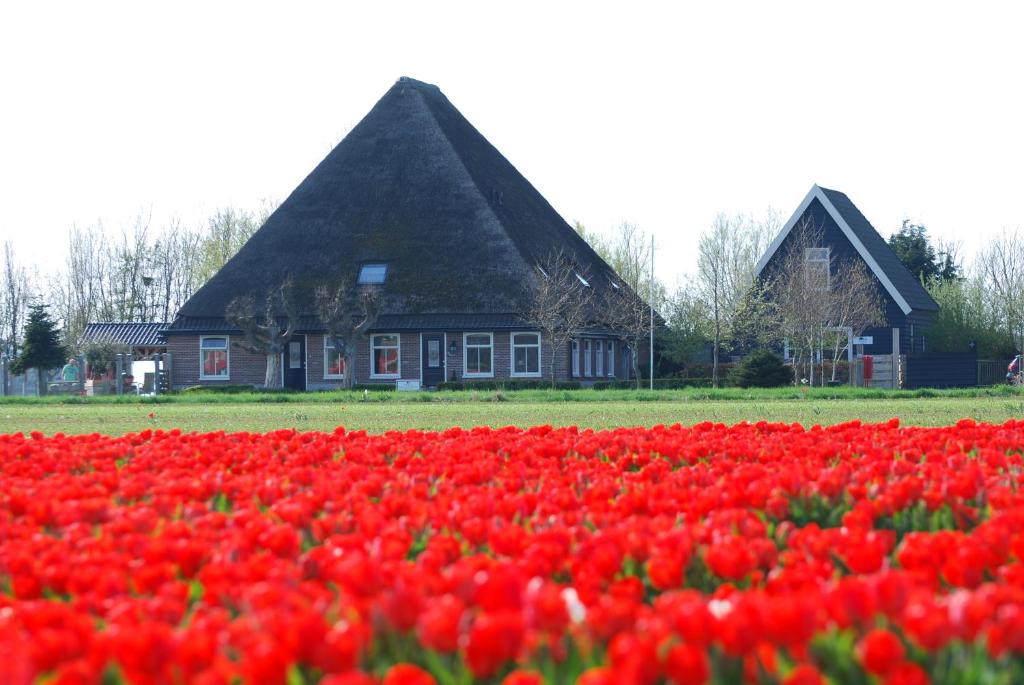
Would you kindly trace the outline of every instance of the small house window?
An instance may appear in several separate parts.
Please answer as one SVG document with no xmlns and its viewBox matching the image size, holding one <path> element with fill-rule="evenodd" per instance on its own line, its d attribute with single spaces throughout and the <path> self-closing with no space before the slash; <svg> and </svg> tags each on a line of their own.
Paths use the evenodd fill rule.
<svg viewBox="0 0 1024 685">
<path fill-rule="evenodd" d="M 577 272 L 574 272 L 576 277 L 581 283 L 584 287 L 590 287 L 590 285 L 587 279 L 585 279 L 582 275 Z"/>
<path fill-rule="evenodd" d="M 387 264 L 374 263 L 361 265 L 357 281 L 361 285 L 378 285 L 384 283 L 387 275 Z"/>
<path fill-rule="evenodd" d="M 493 336 L 489 333 L 466 333 L 464 337 L 464 376 L 471 377 L 493 377 Z"/>
<path fill-rule="evenodd" d="M 607 374 L 610 378 L 615 376 L 615 355 L 614 348 L 615 344 L 613 340 L 607 343 L 607 351 L 608 363 Z"/>
<path fill-rule="evenodd" d="M 212 380 L 225 380 L 229 378 L 229 339 L 225 337 L 201 337 L 200 342 L 200 359 L 201 363 L 200 378 Z"/>
<path fill-rule="evenodd" d="M 604 346 L 602 341 L 595 341 L 595 375 L 599 377 L 604 376 Z"/>
<path fill-rule="evenodd" d="M 513 333 L 511 337 L 512 355 L 512 376 L 540 376 L 540 335 L 536 333 Z"/>
<path fill-rule="evenodd" d="M 324 338 L 324 379 L 345 379 L 346 366 L 344 358 L 339 350 L 335 348 L 334 344 L 330 338 Z"/>
<path fill-rule="evenodd" d="M 830 248 L 813 247 L 805 249 L 805 280 L 808 287 L 818 290 L 827 290 L 830 284 Z"/>
<path fill-rule="evenodd" d="M 400 338 L 398 334 L 382 334 L 371 336 L 371 377 L 380 378 L 394 378 L 400 376 Z"/>
<path fill-rule="evenodd" d="M 589 378 L 592 374 L 592 341 L 588 339 L 584 341 L 584 375 Z"/>
<path fill-rule="evenodd" d="M 579 358 L 579 344 L 577 340 L 572 340 L 571 345 L 571 368 L 573 377 L 579 377 L 580 373 Z"/>
</svg>

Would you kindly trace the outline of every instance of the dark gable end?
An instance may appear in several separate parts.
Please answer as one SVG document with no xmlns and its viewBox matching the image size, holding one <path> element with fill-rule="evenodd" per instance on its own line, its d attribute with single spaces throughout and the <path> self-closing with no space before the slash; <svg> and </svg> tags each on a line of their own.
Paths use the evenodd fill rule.
<svg viewBox="0 0 1024 685">
<path fill-rule="evenodd" d="M 878 266 L 886 275 L 913 310 L 924 311 L 938 311 L 938 305 L 923 286 L 912 274 L 868 220 L 845 194 L 839 191 L 821 188 L 821 190 L 867 250 L 873 257 Z"/>
<path fill-rule="evenodd" d="M 196 321 L 220 321 L 230 300 L 249 293 L 258 297 L 287 278 L 293 278 L 303 315 L 313 315 L 312 292 L 317 284 L 339 278 L 354 279 L 361 263 L 387 263 L 384 313 L 388 318 L 437 314 L 507 315 L 525 311 L 536 264 L 552 251 L 564 250 L 588 270 L 595 289 L 603 288 L 613 272 L 520 173 L 461 115 L 436 86 L 405 78 L 399 80 L 363 119 L 302 182 L 233 258 L 183 306 L 169 332 L 193 330 Z"/>
<path fill-rule="evenodd" d="M 835 227 L 837 233 L 850 248 L 848 257 L 855 256 L 864 261 L 881 285 L 882 291 L 895 310 L 888 313 L 890 320 L 896 311 L 907 317 L 913 312 L 936 312 L 940 308 L 927 291 L 914 277 L 882 237 L 846 195 L 838 191 L 826 189 L 815 185 L 775 239 L 761 259 L 757 267 L 759 276 L 780 250 L 791 230 L 805 217 L 811 218 L 815 226 Z"/>
</svg>

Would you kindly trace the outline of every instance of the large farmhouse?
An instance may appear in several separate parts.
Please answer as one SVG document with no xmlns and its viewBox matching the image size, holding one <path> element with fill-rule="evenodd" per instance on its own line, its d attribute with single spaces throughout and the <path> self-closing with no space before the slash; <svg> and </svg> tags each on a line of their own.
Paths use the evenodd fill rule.
<svg viewBox="0 0 1024 685">
<path fill-rule="evenodd" d="M 349 374 L 359 384 L 410 381 L 429 388 L 447 380 L 550 378 L 551 345 L 524 317 L 542 263 L 550 254 L 561 253 L 574 265 L 597 303 L 608 288 L 623 288 L 612 270 L 557 213 L 535 188 L 461 115 L 436 86 L 402 77 L 340 144 L 336 146 L 229 262 L 184 305 L 165 332 L 168 351 L 173 355 L 172 387 L 225 384 L 263 384 L 267 358 L 236 345 L 240 331 L 228 323 L 225 310 L 236 297 L 250 295 L 257 301 L 291 278 L 300 317 L 281 364 L 284 386 L 302 389 L 328 389 L 340 385 Z M 362 339 L 351 368 L 346 368 L 315 313 L 312 294 L 317 285 L 348 277 L 381 290 L 384 306 L 372 327 Z M 579 335 L 555 356 L 555 379 L 577 378 L 583 381 L 626 377 L 628 352 L 612 332 L 595 326 Z"/>
<path fill-rule="evenodd" d="M 778 266 L 788 253 L 797 226 L 808 225 L 818 232 L 821 243 L 806 250 L 805 260 L 819 260 L 823 267 L 844 260 L 858 260 L 864 263 L 875 280 L 883 300 L 885 316 L 885 325 L 864 331 L 862 350 L 865 355 L 892 355 L 895 345 L 903 355 L 926 352 L 928 330 L 939 307 L 923 286 L 915 278 L 872 225 L 844 193 L 814 185 L 757 264 L 758 277 Z"/>
</svg>

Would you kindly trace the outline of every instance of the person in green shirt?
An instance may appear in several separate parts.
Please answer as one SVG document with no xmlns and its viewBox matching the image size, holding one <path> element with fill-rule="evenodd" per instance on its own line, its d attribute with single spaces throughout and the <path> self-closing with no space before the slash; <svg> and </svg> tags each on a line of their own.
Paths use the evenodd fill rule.
<svg viewBox="0 0 1024 685">
<path fill-rule="evenodd" d="M 61 371 L 61 377 L 64 382 L 78 382 L 79 378 L 79 371 L 77 361 L 73 358 L 69 358 L 67 364 L 64 365 Z"/>
</svg>

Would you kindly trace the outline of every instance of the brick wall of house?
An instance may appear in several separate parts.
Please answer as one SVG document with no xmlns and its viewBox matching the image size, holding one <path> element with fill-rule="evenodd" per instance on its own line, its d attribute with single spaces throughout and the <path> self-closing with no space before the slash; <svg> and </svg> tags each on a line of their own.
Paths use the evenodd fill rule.
<svg viewBox="0 0 1024 685">
<path fill-rule="evenodd" d="M 229 335 L 229 376 L 225 379 L 200 379 L 200 335 L 175 335 L 168 337 L 167 351 L 172 355 L 172 385 L 175 390 L 197 385 L 226 385 L 245 384 L 262 385 L 265 379 L 266 369 L 266 356 L 252 353 L 235 345 Z"/>
<path fill-rule="evenodd" d="M 200 379 L 200 336 L 169 336 L 168 351 L 172 356 L 173 388 L 180 389 L 196 385 L 241 384 L 262 385 L 265 375 L 266 358 L 231 344 L 229 360 L 230 376 L 223 380 Z M 324 379 L 324 336 L 320 334 L 306 335 L 307 353 L 307 390 L 328 390 L 342 387 L 342 379 Z M 574 379 L 584 383 L 608 379 L 608 338 L 591 338 L 591 376 L 585 376 L 585 345 L 579 345 L 580 375 Z M 446 380 L 489 380 L 488 378 L 466 377 L 463 372 L 465 353 L 464 331 L 447 331 L 445 340 Z M 420 333 L 400 333 L 400 376 L 404 381 L 421 379 L 420 356 Z M 493 332 L 493 364 L 495 380 L 511 378 L 512 363 L 511 332 Z M 360 342 L 355 359 L 355 384 L 394 384 L 395 378 L 371 378 L 370 341 L 366 339 Z M 557 380 L 572 379 L 570 348 L 565 346 L 555 356 L 555 375 Z M 628 369 L 620 342 L 613 341 L 615 359 L 614 378 L 626 378 Z M 545 339 L 541 347 L 540 380 L 550 380 L 551 344 Z M 599 349 L 605 356 L 602 376 L 596 376 L 596 357 Z M 455 355 L 447 353 L 453 340 L 456 344 Z"/>
<path fill-rule="evenodd" d="M 307 390 L 331 390 L 343 387 L 344 379 L 330 379 L 324 378 L 325 347 L 324 343 L 325 335 L 311 334 L 307 336 Z"/>
<path fill-rule="evenodd" d="M 417 380 L 421 377 L 419 365 L 420 355 L 419 341 L 420 337 L 418 332 L 410 333 L 404 332 L 399 334 L 400 340 L 399 358 L 400 376 L 401 380 Z M 370 338 L 360 342 L 356 356 L 355 383 L 362 384 L 394 384 L 396 378 L 374 378 L 372 374 L 372 363 L 370 349 Z"/>
</svg>

